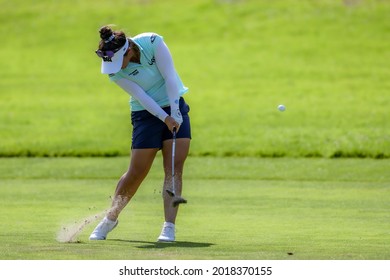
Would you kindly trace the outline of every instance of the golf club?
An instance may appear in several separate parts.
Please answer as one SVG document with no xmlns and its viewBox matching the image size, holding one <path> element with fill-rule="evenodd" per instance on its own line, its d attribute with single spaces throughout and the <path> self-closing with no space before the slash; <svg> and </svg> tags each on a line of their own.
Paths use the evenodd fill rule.
<svg viewBox="0 0 390 280">
<path fill-rule="evenodd" d="M 172 203 L 173 207 L 177 207 L 178 205 L 183 203 L 187 203 L 187 200 L 183 198 L 180 196 L 176 196 L 175 183 L 175 171 L 174 167 L 175 163 L 175 158 L 176 138 L 176 129 L 174 126 L 173 130 L 172 149 L 172 189 L 170 190 L 167 189 L 166 191 L 172 198 L 173 196 L 173 201 Z"/>
</svg>

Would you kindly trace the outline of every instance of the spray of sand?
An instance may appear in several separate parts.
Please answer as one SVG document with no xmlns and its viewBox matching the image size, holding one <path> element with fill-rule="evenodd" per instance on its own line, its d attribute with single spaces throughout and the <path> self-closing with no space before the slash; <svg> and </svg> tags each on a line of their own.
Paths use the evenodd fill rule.
<svg viewBox="0 0 390 280">
<path fill-rule="evenodd" d="M 126 206 L 129 201 L 129 197 L 118 195 L 113 200 L 113 204 L 111 208 L 100 213 L 87 217 L 80 221 L 77 221 L 71 224 L 63 225 L 57 234 L 56 241 L 63 243 L 75 243 L 79 242 L 78 237 L 84 228 L 89 224 L 99 219 L 101 219 L 107 214 L 112 212 L 118 215 L 122 209 Z"/>
<path fill-rule="evenodd" d="M 56 240 L 59 242 L 64 243 L 74 243 L 79 242 L 78 239 L 79 234 L 81 233 L 85 226 L 99 219 L 103 218 L 106 213 L 106 211 L 84 218 L 82 221 L 77 221 L 71 224 L 65 225 L 63 225 L 57 234 Z"/>
</svg>

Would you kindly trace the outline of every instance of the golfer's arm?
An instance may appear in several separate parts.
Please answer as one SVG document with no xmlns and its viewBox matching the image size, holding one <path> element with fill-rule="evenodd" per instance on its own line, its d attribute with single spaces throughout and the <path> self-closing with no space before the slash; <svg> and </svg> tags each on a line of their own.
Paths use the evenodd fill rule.
<svg viewBox="0 0 390 280">
<path fill-rule="evenodd" d="M 164 122 L 166 117 L 169 115 L 151 98 L 151 97 L 147 95 L 143 89 L 137 84 L 136 83 L 129 80 L 124 79 L 120 79 L 120 80 L 114 82 L 119 86 L 138 101 L 139 101 L 142 106 L 148 111 L 159 119 Z"/>
<path fill-rule="evenodd" d="M 165 81 L 167 92 L 168 97 L 172 111 L 174 110 L 176 111 L 179 107 L 179 89 L 176 80 L 177 76 L 173 61 L 171 54 L 166 44 L 162 40 L 156 48 L 155 52 L 156 64 L 159 70 Z"/>
</svg>

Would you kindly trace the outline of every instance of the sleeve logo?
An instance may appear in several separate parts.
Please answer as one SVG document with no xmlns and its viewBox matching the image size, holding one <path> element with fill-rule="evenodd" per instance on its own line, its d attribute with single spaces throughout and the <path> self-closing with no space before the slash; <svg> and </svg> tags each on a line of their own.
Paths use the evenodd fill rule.
<svg viewBox="0 0 390 280">
<path fill-rule="evenodd" d="M 157 36 L 156 34 L 153 34 L 150 38 L 151 43 L 153 44 Z"/>
</svg>

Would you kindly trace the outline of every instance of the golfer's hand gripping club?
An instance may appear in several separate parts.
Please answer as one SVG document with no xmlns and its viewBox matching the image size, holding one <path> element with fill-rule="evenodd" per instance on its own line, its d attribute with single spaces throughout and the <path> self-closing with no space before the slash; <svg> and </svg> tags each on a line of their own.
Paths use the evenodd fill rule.
<svg viewBox="0 0 390 280">
<path fill-rule="evenodd" d="M 176 133 L 178 131 L 180 127 L 180 123 L 179 123 L 171 116 L 167 116 L 164 121 L 170 131 L 173 133 L 173 130 L 176 129 Z"/>
</svg>

